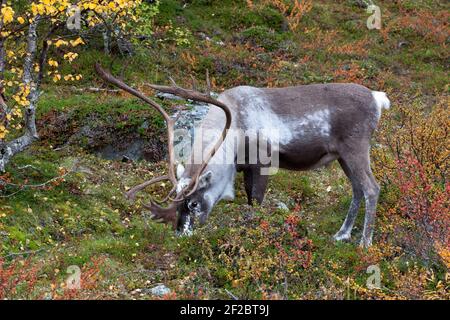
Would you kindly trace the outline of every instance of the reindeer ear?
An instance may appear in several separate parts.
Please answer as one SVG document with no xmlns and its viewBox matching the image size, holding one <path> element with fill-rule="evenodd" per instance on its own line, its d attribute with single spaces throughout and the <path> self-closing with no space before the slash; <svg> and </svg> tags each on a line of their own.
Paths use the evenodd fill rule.
<svg viewBox="0 0 450 320">
<path fill-rule="evenodd" d="M 182 176 L 185 170 L 185 168 L 180 162 L 177 166 L 176 172 L 177 178 L 177 179 L 181 179 Z"/>
<path fill-rule="evenodd" d="M 198 188 L 201 189 L 209 187 L 211 183 L 212 177 L 212 171 L 208 171 L 200 176 L 199 180 L 199 184 Z"/>
</svg>

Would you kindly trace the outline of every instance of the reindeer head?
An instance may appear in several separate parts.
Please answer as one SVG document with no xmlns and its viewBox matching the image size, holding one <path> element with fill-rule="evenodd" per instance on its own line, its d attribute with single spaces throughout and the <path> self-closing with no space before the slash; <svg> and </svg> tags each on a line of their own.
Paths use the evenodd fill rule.
<svg viewBox="0 0 450 320">
<path fill-rule="evenodd" d="M 122 89 L 144 101 L 158 111 L 163 117 L 167 125 L 168 151 L 169 168 L 167 175 L 158 177 L 145 182 L 133 188 L 127 192 L 128 199 L 134 199 L 137 192 L 149 186 L 162 181 L 171 181 L 172 188 L 164 199 L 158 203 L 152 200 L 143 206 L 151 211 L 153 219 L 170 224 L 177 229 L 179 234 L 191 234 L 193 229 L 194 220 L 198 219 L 200 223 L 204 223 L 212 208 L 213 202 L 208 196 L 207 191 L 211 183 L 212 173 L 209 171 L 204 172 L 208 163 L 223 143 L 231 125 L 231 113 L 229 108 L 221 102 L 211 97 L 209 77 L 207 72 L 206 78 L 208 89 L 206 95 L 195 90 L 195 82 L 193 79 L 193 90 L 190 90 L 178 87 L 172 79 L 172 86 L 162 86 L 150 84 L 148 86 L 153 89 L 161 92 L 173 94 L 183 98 L 215 105 L 223 110 L 226 116 L 226 122 L 224 128 L 220 137 L 213 147 L 204 158 L 203 162 L 195 168 L 189 177 L 183 177 L 183 173 L 181 167 L 177 168 L 178 181 L 176 176 L 174 165 L 175 160 L 174 147 L 174 126 L 176 119 L 171 118 L 167 112 L 158 104 L 139 91 L 127 85 L 107 72 L 96 62 L 95 69 L 98 75 L 104 80 Z M 160 204 L 168 201 L 168 206 L 164 207 Z"/>
<path fill-rule="evenodd" d="M 182 235 L 190 235 L 192 232 L 194 227 L 194 223 L 204 224 L 214 205 L 214 197 L 210 194 L 210 189 L 212 181 L 212 171 L 207 171 L 199 176 L 198 185 L 195 191 L 178 204 L 177 208 L 178 216 L 176 228 L 177 234 Z M 177 168 L 177 176 L 178 180 L 177 191 L 179 192 L 190 183 L 191 179 L 185 174 L 185 168 L 180 163 Z"/>
</svg>

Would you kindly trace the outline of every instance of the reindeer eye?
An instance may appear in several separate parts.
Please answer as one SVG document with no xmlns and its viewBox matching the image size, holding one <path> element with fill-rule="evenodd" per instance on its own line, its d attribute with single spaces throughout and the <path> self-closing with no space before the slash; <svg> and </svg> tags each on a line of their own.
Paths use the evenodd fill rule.
<svg viewBox="0 0 450 320">
<path fill-rule="evenodd" d="M 197 201 L 189 201 L 188 204 L 188 208 L 192 210 L 193 209 L 197 208 L 199 204 Z"/>
</svg>

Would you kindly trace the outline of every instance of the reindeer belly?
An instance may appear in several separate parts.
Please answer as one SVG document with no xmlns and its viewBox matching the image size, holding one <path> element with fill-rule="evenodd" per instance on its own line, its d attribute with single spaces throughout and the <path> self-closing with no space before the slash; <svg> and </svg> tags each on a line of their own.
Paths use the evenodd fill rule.
<svg viewBox="0 0 450 320">
<path fill-rule="evenodd" d="M 292 170 L 308 170 L 318 168 L 338 159 L 338 154 L 332 151 L 324 144 L 319 142 L 315 143 L 310 143 L 306 144 L 302 143 L 293 144 L 280 148 L 279 159 L 279 164 L 280 168 Z"/>
</svg>

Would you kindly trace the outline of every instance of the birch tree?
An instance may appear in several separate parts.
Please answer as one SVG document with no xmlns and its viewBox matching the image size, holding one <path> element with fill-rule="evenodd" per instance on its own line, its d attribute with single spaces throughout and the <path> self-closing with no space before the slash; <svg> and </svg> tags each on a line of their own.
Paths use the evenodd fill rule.
<svg viewBox="0 0 450 320">
<path fill-rule="evenodd" d="M 16 154 L 23 151 L 39 138 L 36 126 L 36 108 L 42 91 L 41 86 L 45 79 L 56 83 L 62 81 L 71 82 L 82 79 L 82 74 L 62 74 L 59 67 L 64 63 L 72 63 L 78 56 L 75 48 L 84 45 L 83 32 L 90 30 L 108 21 L 113 21 L 118 29 L 126 28 L 130 21 L 137 21 L 136 13 L 142 1 L 120 0 L 15 0 L 0 0 L 1 5 L 0 18 L 0 172 L 5 171 L 6 166 Z M 79 28 L 68 30 L 68 20 L 73 27 L 73 19 L 78 19 Z"/>
</svg>

